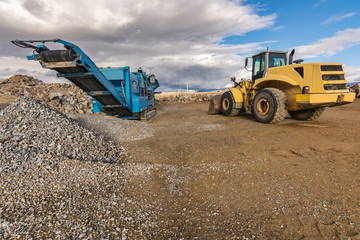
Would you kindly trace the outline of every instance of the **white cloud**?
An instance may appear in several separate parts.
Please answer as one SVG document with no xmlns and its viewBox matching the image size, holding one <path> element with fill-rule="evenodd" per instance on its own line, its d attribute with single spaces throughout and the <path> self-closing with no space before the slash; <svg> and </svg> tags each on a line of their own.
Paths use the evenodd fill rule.
<svg viewBox="0 0 360 240">
<path fill-rule="evenodd" d="M 331 56 L 344 49 L 349 48 L 355 45 L 360 44 L 360 27 L 355 29 L 347 29 L 343 31 L 338 31 L 334 36 L 327 38 L 321 39 L 310 45 L 304 45 L 295 47 L 296 53 L 297 58 L 310 58 L 322 56 Z"/>
<path fill-rule="evenodd" d="M 310 45 L 304 45 L 295 47 L 296 51 L 296 58 L 309 58 L 325 56 L 332 56 L 337 53 L 344 49 L 352 47 L 352 46 L 360 44 L 360 28 L 355 29 L 347 29 L 343 31 L 338 31 L 333 37 L 321 39 L 314 43 Z M 360 66 L 350 66 L 344 65 L 344 70 L 346 74 L 346 78 L 349 83 L 358 82 L 360 81 Z"/>
<path fill-rule="evenodd" d="M 47 82 L 59 82 L 59 79 L 55 77 L 55 76 L 54 72 L 46 69 L 43 69 L 38 62 L 33 61 L 29 61 L 25 58 L 9 56 L 3 56 L 1 57 L 0 58 L 0 79 L 7 78 L 15 74 L 19 74 L 28 75 L 44 79 Z"/>
<path fill-rule="evenodd" d="M 27 0 L 2 0 L 0 4 L 0 44 L 7 47 L 0 49 L 0 54 L 7 57 L 15 57 L 1 60 L 5 68 L 12 70 L 5 72 L 0 69 L 0 76 L 4 76 L 13 71 L 16 73 L 19 65 L 29 73 L 35 69 L 39 75 L 43 73 L 40 66 L 29 65 L 33 63 L 21 61 L 17 57 L 24 57 L 31 54 L 31 50 L 24 50 L 8 44 L 12 38 L 41 39 L 58 37 L 73 42 L 83 49 L 99 66 L 121 66 L 128 65 L 134 70 L 138 67 L 154 67 L 153 71 L 157 76 L 161 85 L 170 87 L 185 86 L 188 80 L 193 87 L 213 88 L 227 84 L 230 76 L 242 74 L 244 70 L 242 66 L 243 55 L 252 53 L 264 48 L 260 42 L 234 46 L 217 44 L 225 37 L 232 34 L 241 35 L 253 30 L 266 29 L 273 25 L 276 15 L 269 15 L 261 16 L 257 14 L 256 6 L 246 5 L 246 1 L 236 0 L 180 0 L 176 1 L 160 0 L 149 1 L 145 0 L 122 0 L 90 1 L 81 0 L 77 1 L 69 0 L 58 1 L 42 0 L 35 1 Z M 55 77 L 55 72 L 46 72 L 45 78 L 51 73 Z"/>
<path fill-rule="evenodd" d="M 352 13 L 342 14 L 338 14 L 329 18 L 321 23 L 322 24 L 329 24 L 333 22 L 338 22 L 347 18 L 349 18 L 354 16 L 358 13 L 354 12 L 350 12 Z"/>
<path fill-rule="evenodd" d="M 231 76 L 235 76 L 239 79 L 244 77 L 249 78 L 251 73 L 244 69 L 244 59 L 243 55 L 250 55 L 250 51 L 256 52 L 264 49 L 262 45 L 263 43 L 253 43 L 236 46 L 228 46 L 216 45 L 205 48 L 205 46 L 199 47 L 191 56 L 189 53 L 179 54 L 175 56 L 163 56 L 153 59 L 153 65 L 158 66 L 154 69 L 161 69 L 165 70 L 159 74 L 159 78 L 168 79 L 173 82 L 174 88 L 184 88 L 188 81 L 190 87 L 199 89 L 200 88 L 224 88 L 224 86 L 230 82 L 229 80 Z M 242 55 L 232 53 L 237 52 Z"/>
<path fill-rule="evenodd" d="M 350 66 L 344 65 L 344 70 L 346 74 L 346 79 L 350 84 L 352 83 L 356 83 L 360 82 L 360 66 Z"/>
<path fill-rule="evenodd" d="M 313 8 L 316 8 L 320 5 L 326 2 L 328 0 L 320 0 L 319 2 L 314 4 Z"/>
<path fill-rule="evenodd" d="M 285 28 L 287 26 L 283 25 L 281 26 L 275 27 L 269 30 L 275 32 Z"/>
<path fill-rule="evenodd" d="M 251 6 L 243 5 L 242 1 L 210 0 L 199 0 L 195 1 L 187 0 L 177 1 L 155 0 L 151 1 L 143 0 L 134 1 L 128 0 L 84 1 L 86 0 L 75 1 L 71 0 L 55 1 L 36 1 L 29 0 L 19 1 L 10 1 L 0 2 L 0 16 L 2 28 L 7 28 L 24 36 L 41 34 L 51 36 L 60 33 L 68 37 L 75 33 L 75 38 L 84 40 L 88 36 L 96 36 L 98 40 L 123 42 L 123 43 L 135 41 L 140 42 L 156 40 L 155 43 L 164 38 L 164 40 L 175 39 L 194 41 L 206 39 L 212 41 L 219 40 L 224 35 L 233 33 L 240 34 L 270 26 L 273 22 L 276 15 L 259 16 L 255 13 Z M 14 25 L 14 21 L 20 23 Z"/>
</svg>

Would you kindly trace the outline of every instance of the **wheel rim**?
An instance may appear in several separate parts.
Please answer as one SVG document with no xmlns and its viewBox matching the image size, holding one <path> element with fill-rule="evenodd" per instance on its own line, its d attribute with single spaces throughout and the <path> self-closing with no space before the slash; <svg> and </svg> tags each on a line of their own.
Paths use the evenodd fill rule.
<svg viewBox="0 0 360 240">
<path fill-rule="evenodd" d="M 222 103 L 223 108 L 224 110 L 228 110 L 230 105 L 230 103 L 228 99 L 224 99 Z"/>
<path fill-rule="evenodd" d="M 269 111 L 269 102 L 265 99 L 260 99 L 257 104 L 257 109 L 259 114 L 262 115 L 266 115 Z"/>
</svg>

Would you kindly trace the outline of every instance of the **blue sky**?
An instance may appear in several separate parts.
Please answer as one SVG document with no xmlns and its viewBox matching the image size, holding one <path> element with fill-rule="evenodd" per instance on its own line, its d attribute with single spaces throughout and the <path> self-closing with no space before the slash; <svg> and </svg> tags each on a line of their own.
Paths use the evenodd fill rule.
<svg viewBox="0 0 360 240">
<path fill-rule="evenodd" d="M 360 28 L 360 0 L 322 0 L 314 1 L 310 0 L 294 1 L 275 0 L 277 1 L 263 0 L 258 1 L 250 0 L 246 2 L 257 6 L 259 15 L 263 15 L 276 14 L 276 23 L 268 28 L 250 32 L 239 36 L 230 36 L 225 38 L 222 44 L 242 44 L 250 42 L 263 41 L 275 41 L 267 44 L 271 50 L 289 50 L 296 46 L 305 45 L 310 45 L 320 39 L 332 37 L 336 32 L 351 28 Z M 340 62 L 349 65 L 359 64 L 360 45 L 354 45 L 353 47 L 347 48 L 331 56 L 325 57 L 325 56 L 307 59 L 316 62 Z"/>
<path fill-rule="evenodd" d="M 232 84 L 229 80 L 232 75 L 238 78 L 249 78 L 250 74 L 244 67 L 244 58 L 266 49 L 291 51 L 292 47 L 296 49 L 295 58 L 302 58 L 307 62 L 343 62 L 347 80 L 351 82 L 360 82 L 360 63 L 357 59 L 360 54 L 360 0 L 304 0 L 300 1 L 280 0 L 138 0 L 64 0 L 60 1 L 46 0 L 0 0 L 0 78 L 6 78 L 14 74 L 24 74 L 33 76 L 47 82 L 64 81 L 55 77 L 55 72 L 41 68 L 37 62 L 26 61 L 26 56 L 33 52 L 29 49 L 21 49 L 9 43 L 13 39 L 44 39 L 59 38 L 76 44 L 85 51 L 98 66 L 129 66 L 135 72 L 139 66 L 145 69 L 150 66 L 161 84 L 161 91 L 185 89 L 188 83 L 191 89 L 221 89 Z"/>
</svg>

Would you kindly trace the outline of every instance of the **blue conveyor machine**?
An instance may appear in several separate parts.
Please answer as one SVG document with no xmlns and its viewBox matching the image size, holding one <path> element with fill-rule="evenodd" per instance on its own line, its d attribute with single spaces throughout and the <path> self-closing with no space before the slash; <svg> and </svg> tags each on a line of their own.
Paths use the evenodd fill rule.
<svg viewBox="0 0 360 240">
<path fill-rule="evenodd" d="M 30 60 L 39 61 L 42 67 L 58 71 L 57 76 L 66 78 L 87 93 L 92 99 L 94 114 L 102 111 L 109 114 L 131 119 L 149 119 L 156 115 L 154 90 L 159 87 L 158 81 L 153 74 L 148 75 L 140 68 L 135 72 L 130 72 L 129 66 L 121 67 L 116 67 L 98 68 L 95 64 L 78 46 L 60 39 L 53 39 L 51 40 L 13 40 L 12 43 L 23 48 L 30 48 L 34 49 L 33 55 L 26 57 Z M 50 50 L 44 43 L 49 42 L 63 44 L 64 49 L 60 50 Z M 39 45 L 32 45 L 37 42 Z"/>
</svg>

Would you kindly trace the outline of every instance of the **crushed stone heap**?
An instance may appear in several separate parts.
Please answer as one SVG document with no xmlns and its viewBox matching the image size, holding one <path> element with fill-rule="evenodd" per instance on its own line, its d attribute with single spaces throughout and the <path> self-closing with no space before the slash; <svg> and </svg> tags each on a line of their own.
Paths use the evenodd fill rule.
<svg viewBox="0 0 360 240">
<path fill-rule="evenodd" d="M 123 147 L 117 145 L 111 141 L 107 141 L 102 135 L 99 135 L 85 128 L 78 122 L 56 111 L 49 108 L 33 99 L 22 97 L 17 99 L 0 113 L 0 160 L 2 164 L 10 160 L 29 161 L 40 161 L 58 159 L 62 160 L 67 159 L 72 159 L 89 161 L 116 162 L 126 155 Z"/>
<path fill-rule="evenodd" d="M 34 87 L 38 85 L 45 85 L 45 83 L 38 79 L 34 78 L 30 76 L 23 75 L 17 74 L 19 75 L 15 75 L 7 79 L 2 80 L 0 83 L 1 87 L 2 85 L 3 93 L 8 92 L 13 92 L 14 94 L 18 92 L 21 88 L 25 88 L 25 86 L 32 87 Z"/>
<path fill-rule="evenodd" d="M 350 87 L 350 90 L 356 93 L 356 97 L 359 98 L 360 98 L 360 83 L 358 83 L 354 84 L 354 85 Z"/>
<path fill-rule="evenodd" d="M 212 92 L 206 93 L 197 92 L 193 93 L 170 93 L 157 94 L 156 97 L 156 101 L 159 103 L 169 103 L 167 102 L 174 103 L 184 103 L 203 102 L 208 102 L 214 96 L 218 94 L 220 94 L 223 92 Z"/>
<path fill-rule="evenodd" d="M 150 223 L 145 224 L 144 219 L 150 221 L 150 212 L 146 209 L 151 207 L 139 201 L 133 201 L 125 195 L 127 182 L 138 168 L 126 167 L 127 154 L 124 148 L 85 128 L 78 122 L 29 98 L 22 97 L 17 99 L 0 113 L 0 239 L 117 239 L 123 236 L 127 236 L 131 239 L 145 239 L 141 236 L 131 238 L 132 234 L 138 233 L 139 229 L 151 227 Z"/>
<path fill-rule="evenodd" d="M 0 97 L 12 97 L 12 99 L 23 96 L 32 98 L 44 102 L 49 107 L 57 110 L 63 113 L 69 113 L 92 114 L 92 108 L 91 97 L 79 88 L 72 84 L 49 83 L 45 83 L 38 79 L 24 75 L 15 75 L 7 79 L 0 81 Z"/>
</svg>

